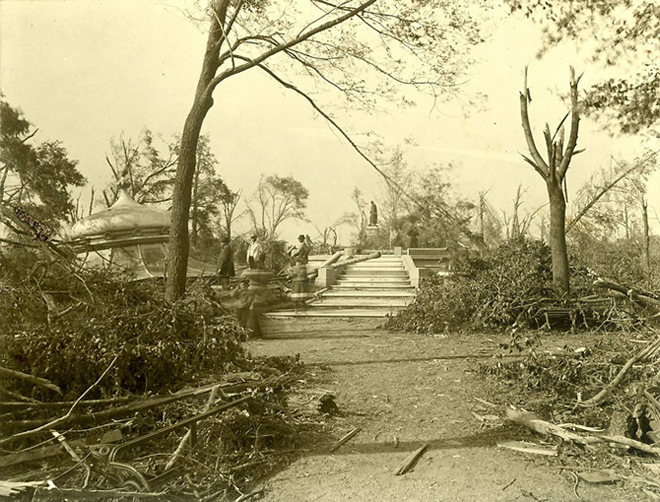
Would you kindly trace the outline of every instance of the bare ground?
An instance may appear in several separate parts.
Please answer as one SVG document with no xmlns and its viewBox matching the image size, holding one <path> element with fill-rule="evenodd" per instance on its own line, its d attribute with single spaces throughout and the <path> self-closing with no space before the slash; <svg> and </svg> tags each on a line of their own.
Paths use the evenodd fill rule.
<svg viewBox="0 0 660 502">
<path fill-rule="evenodd" d="M 277 502 L 348 501 L 587 501 L 650 500 L 641 490 L 624 484 L 598 485 L 577 484 L 571 470 L 577 467 L 555 457 L 536 456 L 498 448 L 496 443 L 507 440 L 544 440 L 520 427 L 497 420 L 482 422 L 473 415 L 501 415 L 508 397 L 497 394 L 495 385 L 472 371 L 479 360 L 487 360 L 496 352 L 500 337 L 492 335 L 462 337 L 458 335 L 440 336 L 389 333 L 377 327 L 375 321 L 303 320 L 267 321 L 264 326 L 265 339 L 247 342 L 254 355 L 289 355 L 298 353 L 308 369 L 311 387 L 326 389 L 334 394 L 341 413 L 326 422 L 327 438 L 307 444 L 299 458 L 263 482 L 265 493 L 261 500 Z M 424 444 L 430 445 L 412 470 L 401 476 L 394 475 L 395 469 L 414 451 Z M 543 348 L 549 350 L 569 344 L 578 347 L 582 340 L 558 335 L 545 338 Z M 362 430 L 351 441 L 332 453 L 327 446 L 358 425 Z M 475 396 L 502 406 L 494 410 L 478 402 Z"/>
</svg>

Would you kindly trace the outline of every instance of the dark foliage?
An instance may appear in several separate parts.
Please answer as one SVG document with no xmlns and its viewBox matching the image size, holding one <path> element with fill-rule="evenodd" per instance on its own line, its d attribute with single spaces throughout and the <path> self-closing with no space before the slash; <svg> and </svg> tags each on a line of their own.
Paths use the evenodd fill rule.
<svg viewBox="0 0 660 502">
<path fill-rule="evenodd" d="M 449 330 L 477 330 L 485 327 L 500 328 L 531 323 L 535 307 L 543 298 L 553 297 L 550 250 L 546 245 L 534 240 L 518 239 L 504 243 L 488 258 L 466 258 L 456 264 L 454 276 L 448 277 L 433 277 L 422 282 L 418 297 L 410 306 L 388 321 L 388 329 L 428 333 L 438 333 Z"/>
<path fill-rule="evenodd" d="M 117 360 L 109 372 L 87 397 L 102 397 L 128 393 L 157 392 L 194 381 L 206 372 L 214 371 L 219 373 L 245 363 L 245 355 L 240 344 L 242 329 L 229 318 L 216 317 L 218 312 L 198 285 L 184 301 L 169 307 L 163 300 L 162 284 L 151 282 L 131 282 L 127 278 L 94 271 L 73 269 L 59 261 L 43 261 L 37 254 L 22 249 L 0 252 L 2 291 L 0 295 L 0 308 L 6 321 L 1 325 L 2 347 L 0 362 L 3 366 L 47 379 L 61 387 L 67 398 L 77 397 L 96 381 L 117 355 Z M 13 381 L 16 391 L 46 400 L 55 396 L 38 388 L 22 388 L 20 381 Z"/>
</svg>

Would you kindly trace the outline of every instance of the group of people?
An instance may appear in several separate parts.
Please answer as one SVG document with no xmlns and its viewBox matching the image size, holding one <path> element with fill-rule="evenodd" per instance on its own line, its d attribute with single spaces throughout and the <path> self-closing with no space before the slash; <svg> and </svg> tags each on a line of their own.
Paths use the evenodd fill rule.
<svg viewBox="0 0 660 502">
<path fill-rule="evenodd" d="M 287 253 L 291 262 L 291 269 L 289 276 L 291 283 L 291 299 L 293 300 L 296 312 L 300 309 L 305 309 L 307 299 L 311 298 L 311 282 L 307 268 L 311 246 L 309 237 L 301 234 L 294 245 L 290 246 Z M 221 285 L 224 290 L 229 289 L 231 278 L 235 276 L 234 255 L 229 239 L 225 237 L 222 241 L 222 247 L 217 260 L 216 272 Z M 251 236 L 251 241 L 247 250 L 247 265 L 250 270 L 260 270 L 264 269 L 266 253 L 264 246 L 256 234 Z M 236 291 L 243 290 L 242 283 Z"/>
<path fill-rule="evenodd" d="M 222 247 L 217 259 L 216 273 L 224 290 L 228 289 L 231 278 L 235 276 L 234 255 L 233 250 L 231 246 L 229 238 L 222 238 Z M 257 235 L 252 235 L 251 240 L 247 252 L 247 261 L 249 269 L 263 269 L 265 260 L 264 246 L 259 240 Z"/>
</svg>

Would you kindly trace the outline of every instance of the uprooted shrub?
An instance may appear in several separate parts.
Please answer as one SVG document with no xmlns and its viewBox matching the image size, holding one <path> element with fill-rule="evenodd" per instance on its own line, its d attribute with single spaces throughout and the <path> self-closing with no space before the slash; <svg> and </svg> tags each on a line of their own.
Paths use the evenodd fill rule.
<svg viewBox="0 0 660 502">
<path fill-rule="evenodd" d="M 219 373 L 246 365 L 246 357 L 240 341 L 244 331 L 229 317 L 220 317 L 199 286 L 193 286 L 185 301 L 171 306 L 164 302 L 162 284 L 151 282 L 137 282 L 106 272 L 73 269 L 69 265 L 56 261 L 42 261 L 22 251 L 14 253 L 3 252 L 3 265 L 13 265 L 14 272 L 2 275 L 3 286 L 0 295 L 0 314 L 3 319 L 0 366 L 46 379 L 60 387 L 66 398 L 77 397 L 95 382 L 109 366 L 107 373 L 88 395 L 89 399 L 128 393 L 157 392 L 189 383 L 211 371 Z M 9 390 L 43 400 L 57 397 L 50 391 L 18 379 L 11 379 L 4 385 Z M 19 258 L 30 267 L 24 267 L 15 261 Z M 23 275 L 14 273 L 19 267 L 24 271 Z"/>
<path fill-rule="evenodd" d="M 505 243 L 486 258 L 467 258 L 456 264 L 454 276 L 446 277 L 431 277 L 422 283 L 416 301 L 387 321 L 386 327 L 393 330 L 427 333 L 439 333 L 450 330 L 477 330 L 485 327 L 500 328 L 531 323 L 534 307 L 540 300 L 553 296 L 551 258 L 549 247 L 537 241 L 525 239 L 517 239 Z"/>
</svg>

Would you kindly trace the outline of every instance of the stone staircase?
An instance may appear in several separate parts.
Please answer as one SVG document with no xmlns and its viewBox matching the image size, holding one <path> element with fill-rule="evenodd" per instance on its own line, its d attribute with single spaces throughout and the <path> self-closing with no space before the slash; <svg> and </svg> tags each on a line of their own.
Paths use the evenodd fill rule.
<svg viewBox="0 0 660 502">
<path fill-rule="evenodd" d="M 307 310 L 296 314 L 292 310 L 267 313 L 267 317 L 385 317 L 408 305 L 414 299 L 416 294 L 400 256 L 384 255 L 378 258 L 347 266 L 338 276 L 335 284 L 319 294 L 318 298 L 308 303 Z"/>
</svg>

